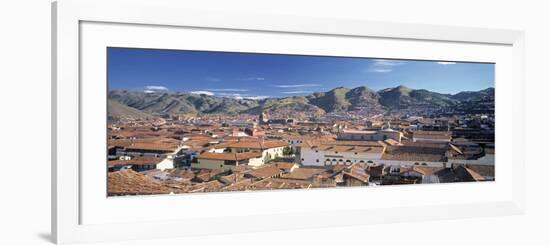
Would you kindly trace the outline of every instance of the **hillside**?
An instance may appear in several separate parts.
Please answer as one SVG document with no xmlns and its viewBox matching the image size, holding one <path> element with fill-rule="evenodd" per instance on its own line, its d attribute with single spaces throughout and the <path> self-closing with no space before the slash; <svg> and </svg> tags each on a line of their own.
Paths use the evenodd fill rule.
<svg viewBox="0 0 550 245">
<path fill-rule="evenodd" d="M 338 111 L 346 111 L 349 107 L 351 105 L 347 97 L 347 93 L 350 91 L 348 88 L 340 87 L 324 93 L 315 93 L 311 96 L 307 97 L 310 103 L 322 109 L 327 112 Z"/>
<path fill-rule="evenodd" d="M 379 91 L 380 99 L 380 103 L 385 107 L 391 109 L 405 109 L 410 107 L 419 106 L 437 106 L 442 107 L 455 105 L 459 101 L 446 94 L 442 94 L 422 89 L 416 90 L 403 86 L 398 86 L 398 87 L 386 89 Z"/>
<path fill-rule="evenodd" d="M 136 119 L 141 119 L 151 117 L 149 114 L 139 110 L 120 103 L 109 98 L 107 102 L 108 106 L 108 112 L 110 117 L 126 117 Z"/>
<path fill-rule="evenodd" d="M 258 101 L 246 99 L 239 100 L 230 98 L 212 96 L 201 94 L 179 93 L 149 93 L 130 91 L 117 90 L 109 92 L 109 99 L 113 100 L 133 108 L 156 115 L 169 114 L 177 114 L 222 113 L 235 114 L 249 109 L 258 106 Z"/>
<path fill-rule="evenodd" d="M 494 88 L 488 88 L 483 90 L 477 91 L 466 91 L 458 93 L 452 96 L 453 99 L 456 99 L 462 101 L 470 101 L 481 100 L 487 98 L 492 98 L 494 99 L 495 92 Z"/>
<path fill-rule="evenodd" d="M 319 116 L 325 114 L 325 110 L 311 103 L 306 97 L 300 96 L 295 96 L 291 97 L 276 99 L 267 99 L 260 102 L 261 105 L 250 110 L 244 113 L 256 114 L 260 114 L 262 112 L 266 112 L 273 116 L 279 116 L 283 117 L 288 115 L 305 116 Z"/>
<path fill-rule="evenodd" d="M 397 110 L 408 110 L 417 112 L 421 111 L 448 108 L 453 108 L 462 112 L 474 111 L 479 112 L 494 111 L 494 88 L 477 91 L 461 92 L 453 95 L 438 93 L 423 89 L 413 89 L 402 86 L 375 91 L 363 86 L 351 89 L 343 87 L 338 87 L 326 92 L 319 92 L 304 96 L 295 96 L 280 98 L 271 98 L 259 100 L 230 98 L 180 92 L 174 93 L 163 92 L 157 93 L 148 93 L 133 91 L 116 90 L 109 92 L 109 100 L 117 103 L 110 103 L 109 115 L 122 115 L 126 113 L 133 117 L 140 118 L 147 115 L 194 114 L 235 114 L 242 113 L 258 115 L 262 112 L 267 112 L 272 115 L 282 115 L 318 116 L 328 113 L 348 112 L 352 111 L 367 114 L 374 114 Z"/>
</svg>

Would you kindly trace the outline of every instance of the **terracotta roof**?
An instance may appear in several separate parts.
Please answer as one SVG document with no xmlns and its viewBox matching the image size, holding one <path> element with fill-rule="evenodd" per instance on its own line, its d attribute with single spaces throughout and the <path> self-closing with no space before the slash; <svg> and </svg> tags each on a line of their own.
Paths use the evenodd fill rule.
<svg viewBox="0 0 550 245">
<path fill-rule="evenodd" d="M 485 165 L 481 165 L 467 164 L 466 166 L 467 168 L 472 170 L 479 174 L 479 175 L 489 177 L 494 177 L 495 175 L 495 166 Z"/>
<path fill-rule="evenodd" d="M 179 147 L 176 145 L 171 144 L 153 143 L 136 143 L 126 147 L 126 149 L 135 150 L 154 150 L 168 152 L 174 152 Z"/>
<path fill-rule="evenodd" d="M 382 160 L 392 160 L 407 161 L 442 162 L 446 161 L 445 152 L 446 154 L 446 146 L 442 147 L 438 145 L 433 144 L 431 145 L 412 145 L 394 146 L 390 146 L 386 147 L 386 150 L 382 156 Z"/>
<path fill-rule="evenodd" d="M 130 160 L 117 160 L 109 161 L 108 164 L 109 167 L 121 166 L 132 165 L 155 165 L 161 162 L 165 158 L 134 158 Z"/>
<path fill-rule="evenodd" d="M 485 180 L 485 178 L 475 171 L 463 165 L 460 165 L 456 167 L 455 166 L 454 171 L 459 180 L 464 181 L 481 181 Z"/>
<path fill-rule="evenodd" d="M 370 166 L 367 168 L 367 172 L 372 176 L 380 177 L 384 175 L 384 170 L 385 166 L 383 165 L 380 165 L 376 166 Z"/>
<path fill-rule="evenodd" d="M 258 181 L 248 187 L 251 189 L 258 190 L 286 189 L 303 189 L 315 186 L 309 181 L 300 180 L 286 179 L 273 179 L 269 178 L 271 179 L 265 179 L 261 181 Z"/>
<path fill-rule="evenodd" d="M 235 173 L 239 173 L 247 171 L 251 168 L 251 166 L 245 165 L 238 165 L 231 169 L 232 172 Z"/>
<path fill-rule="evenodd" d="M 245 179 L 243 180 L 238 182 L 230 185 L 223 188 L 224 191 L 241 191 L 248 190 L 250 185 L 252 184 L 252 179 Z"/>
<path fill-rule="evenodd" d="M 357 165 L 353 165 L 343 171 L 344 176 L 348 176 L 361 181 L 365 183 L 368 183 L 370 176 L 365 170 Z"/>
<path fill-rule="evenodd" d="M 260 179 L 273 177 L 283 173 L 283 169 L 282 171 L 278 166 L 274 165 L 265 165 L 263 166 L 245 173 L 245 176 L 249 176 L 254 178 L 258 178 Z"/>
<path fill-rule="evenodd" d="M 242 174 L 235 173 L 233 174 L 228 175 L 224 176 L 222 176 L 218 179 L 222 182 L 226 184 L 232 184 L 241 181 L 245 179 L 242 175 Z"/>
<path fill-rule="evenodd" d="M 108 173 L 108 195 L 135 195 L 158 194 L 167 194 L 173 191 L 172 189 L 164 185 L 157 181 L 142 174 L 136 172 L 132 170 L 125 170 L 121 171 L 112 172 Z"/>
<path fill-rule="evenodd" d="M 231 148 L 242 148 L 261 149 L 265 149 L 281 147 L 287 146 L 289 145 L 287 142 L 283 141 L 239 141 L 241 142 L 237 142 L 231 143 L 226 145 L 226 147 Z"/>
<path fill-rule="evenodd" d="M 209 180 L 222 172 L 222 170 L 218 169 L 212 169 L 214 170 L 206 169 L 200 169 L 196 174 L 194 180 L 196 180 L 198 182 L 204 182 L 209 181 Z"/>
<path fill-rule="evenodd" d="M 183 178 L 187 179 L 191 179 L 195 177 L 195 173 L 193 171 L 182 169 L 175 168 L 173 169 L 169 169 L 165 170 L 170 176 Z"/>
<path fill-rule="evenodd" d="M 281 178 L 289 179 L 293 179 L 306 180 L 310 179 L 315 175 L 320 174 L 327 171 L 325 168 L 320 168 L 300 167 L 302 168 L 297 168 L 292 171 L 291 173 L 282 175 Z"/>
<path fill-rule="evenodd" d="M 451 139 L 451 132 L 443 131 L 416 131 L 413 133 L 413 137 L 418 138 L 438 139 Z"/>
<path fill-rule="evenodd" d="M 128 146 L 132 144 L 132 141 L 130 140 L 109 140 L 108 142 L 108 146 L 123 147 L 124 147 Z"/>
<path fill-rule="evenodd" d="M 270 164 L 277 166 L 278 168 L 287 172 L 291 170 L 296 164 L 295 163 L 279 162 L 271 162 Z"/>
<path fill-rule="evenodd" d="M 413 166 L 409 168 L 401 168 L 401 172 L 404 173 L 412 171 L 420 173 L 421 175 L 425 175 L 425 176 L 429 175 L 433 175 L 436 172 L 442 169 L 441 167 L 436 167 L 418 166 Z"/>
<path fill-rule="evenodd" d="M 200 154 L 198 158 L 201 159 L 222 160 L 232 160 L 236 161 L 254 158 L 258 158 L 261 157 L 261 153 L 255 152 L 232 153 L 221 153 L 205 152 Z"/>
</svg>

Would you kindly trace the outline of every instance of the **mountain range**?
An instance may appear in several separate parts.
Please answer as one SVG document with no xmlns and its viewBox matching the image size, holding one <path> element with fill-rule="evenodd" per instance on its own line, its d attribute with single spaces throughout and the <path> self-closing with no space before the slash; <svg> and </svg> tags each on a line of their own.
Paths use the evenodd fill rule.
<svg viewBox="0 0 550 245">
<path fill-rule="evenodd" d="M 321 115 L 333 112 L 344 112 L 366 110 L 378 112 L 385 112 L 399 110 L 417 110 L 425 108 L 460 108 L 464 109 L 464 105 L 475 105 L 477 101 L 485 101 L 484 105 L 494 106 L 494 87 L 478 91 L 466 91 L 453 94 L 444 94 L 422 89 L 413 89 L 402 86 L 375 91 L 363 86 L 350 89 L 343 87 L 338 87 L 326 92 L 318 92 L 303 96 L 292 96 L 281 98 L 270 98 L 259 100 L 223 97 L 201 94 L 195 94 L 183 92 L 161 92 L 149 93 L 137 91 L 117 90 L 109 91 L 108 96 L 109 116 L 115 117 L 123 115 L 128 117 L 139 118 L 151 116 L 178 114 L 231 114 L 244 113 L 257 115 L 263 112 L 274 113 L 304 113 L 308 115 Z"/>
</svg>

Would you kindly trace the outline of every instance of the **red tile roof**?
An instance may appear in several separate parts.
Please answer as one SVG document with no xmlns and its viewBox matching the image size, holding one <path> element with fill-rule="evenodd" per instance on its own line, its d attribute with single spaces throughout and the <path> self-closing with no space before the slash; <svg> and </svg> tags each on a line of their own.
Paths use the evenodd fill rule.
<svg viewBox="0 0 550 245">
<path fill-rule="evenodd" d="M 258 178 L 260 179 L 273 177 L 279 175 L 284 172 L 278 166 L 274 165 L 265 165 L 258 168 L 245 173 L 245 176 L 250 176 L 254 178 Z"/>
<path fill-rule="evenodd" d="M 157 181 L 142 174 L 136 172 L 132 170 L 123 170 L 125 171 L 120 171 L 108 173 L 108 183 L 107 187 L 108 191 L 108 195 L 135 195 L 158 194 L 167 194 L 172 192 L 173 190 Z"/>
<path fill-rule="evenodd" d="M 451 139 L 451 132 L 443 131 L 416 131 L 413 133 L 413 137 L 418 138 L 438 139 Z"/>
<path fill-rule="evenodd" d="M 153 150 L 167 152 L 174 152 L 179 147 L 176 145 L 170 144 L 166 144 L 158 143 L 160 144 L 152 143 L 137 143 L 126 147 L 126 149 L 131 150 Z"/>
<path fill-rule="evenodd" d="M 109 161 L 108 163 L 109 167 L 121 166 L 132 165 L 155 165 L 160 163 L 165 158 L 133 158 L 135 159 L 127 160 L 117 160 Z"/>
<path fill-rule="evenodd" d="M 284 147 L 289 145 L 287 142 L 283 141 L 239 141 L 241 142 L 230 143 L 226 145 L 226 147 L 231 148 L 242 148 L 261 149 L 267 149 L 280 147 Z"/>
<path fill-rule="evenodd" d="M 258 158 L 261 157 L 261 153 L 254 152 L 234 153 L 221 153 L 205 152 L 200 154 L 198 158 L 201 159 L 222 160 L 232 160 L 236 161 L 254 158 Z"/>
</svg>

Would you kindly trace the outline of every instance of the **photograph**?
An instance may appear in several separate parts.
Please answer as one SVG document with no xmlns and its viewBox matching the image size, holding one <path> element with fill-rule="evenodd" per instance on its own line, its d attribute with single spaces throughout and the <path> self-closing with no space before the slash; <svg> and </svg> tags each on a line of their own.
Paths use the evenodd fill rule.
<svg viewBox="0 0 550 245">
<path fill-rule="evenodd" d="M 382 57 L 357 57 L 191 50 L 107 47 L 107 72 L 106 159 L 107 197 L 122 196 L 262 191 L 321 188 L 380 187 L 387 185 L 408 185 L 495 181 L 495 63 L 462 61 L 401 59 Z"/>
</svg>

